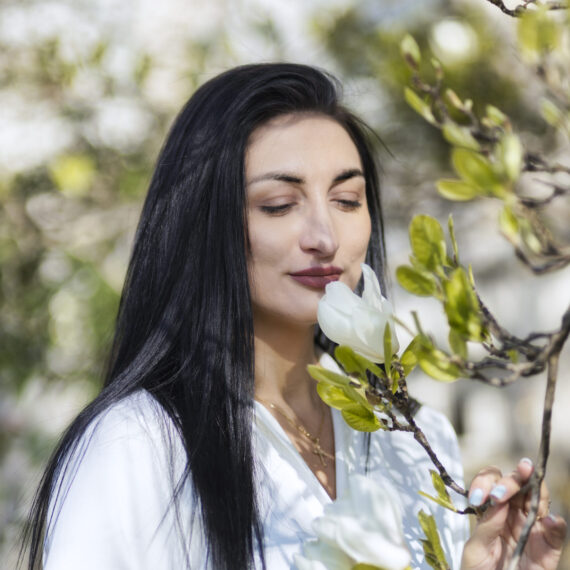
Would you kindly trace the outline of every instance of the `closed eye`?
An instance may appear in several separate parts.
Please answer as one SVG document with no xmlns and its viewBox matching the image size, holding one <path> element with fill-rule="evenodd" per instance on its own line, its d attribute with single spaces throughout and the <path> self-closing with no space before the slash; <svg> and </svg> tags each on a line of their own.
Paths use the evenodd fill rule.
<svg viewBox="0 0 570 570">
<path fill-rule="evenodd" d="M 280 215 L 284 214 L 292 208 L 293 204 L 287 203 L 288 204 L 274 205 L 264 205 L 260 206 L 261 211 L 270 215 Z"/>
<path fill-rule="evenodd" d="M 338 199 L 337 202 L 341 207 L 343 209 L 346 211 L 353 211 L 358 209 L 362 206 L 362 202 L 360 200 L 356 200 Z"/>
</svg>

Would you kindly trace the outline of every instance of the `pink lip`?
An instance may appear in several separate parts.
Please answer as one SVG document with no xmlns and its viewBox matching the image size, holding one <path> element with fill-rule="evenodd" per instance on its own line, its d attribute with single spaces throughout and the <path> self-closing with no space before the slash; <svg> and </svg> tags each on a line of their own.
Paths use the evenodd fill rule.
<svg viewBox="0 0 570 570">
<path fill-rule="evenodd" d="M 327 267 L 315 267 L 309 268 L 290 274 L 293 279 L 303 285 L 317 289 L 324 289 L 328 283 L 330 283 L 339 279 L 343 269 L 333 266 L 329 266 Z"/>
</svg>

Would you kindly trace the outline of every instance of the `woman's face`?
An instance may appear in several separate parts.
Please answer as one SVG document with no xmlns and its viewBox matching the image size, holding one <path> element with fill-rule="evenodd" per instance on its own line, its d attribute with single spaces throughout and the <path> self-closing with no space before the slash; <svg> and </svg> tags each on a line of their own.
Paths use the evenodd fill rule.
<svg viewBox="0 0 570 570">
<path fill-rule="evenodd" d="M 371 223 L 366 200 L 365 181 L 358 151 L 347 132 L 335 121 L 324 116 L 291 115 L 279 117 L 256 129 L 250 137 L 245 163 L 248 204 L 248 221 L 250 246 L 249 269 L 254 319 L 301 325 L 312 325 L 316 322 L 317 306 L 328 281 L 341 280 L 354 290 L 361 275 L 360 264 L 364 261 L 371 232 Z"/>
</svg>

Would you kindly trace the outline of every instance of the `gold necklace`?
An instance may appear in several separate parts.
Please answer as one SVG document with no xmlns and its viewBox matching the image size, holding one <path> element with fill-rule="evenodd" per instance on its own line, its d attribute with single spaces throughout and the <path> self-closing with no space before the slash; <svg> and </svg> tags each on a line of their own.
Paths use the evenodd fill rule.
<svg viewBox="0 0 570 570">
<path fill-rule="evenodd" d="M 296 422 L 276 404 L 257 398 L 259 402 L 267 406 L 281 415 L 287 422 L 312 443 L 312 453 L 318 456 L 323 467 L 327 466 L 326 458 L 334 461 L 335 457 L 323 449 L 320 443 L 320 436 L 324 422 L 324 411 L 322 414 L 321 422 L 316 436 L 311 435 L 304 426 Z"/>
</svg>

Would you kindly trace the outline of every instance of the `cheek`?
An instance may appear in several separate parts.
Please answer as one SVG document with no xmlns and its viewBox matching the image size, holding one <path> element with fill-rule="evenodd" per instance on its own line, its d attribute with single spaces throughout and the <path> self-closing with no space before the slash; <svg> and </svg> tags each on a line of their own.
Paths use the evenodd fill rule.
<svg viewBox="0 0 570 570">
<path fill-rule="evenodd" d="M 371 237 L 371 221 L 369 215 L 367 214 L 362 216 L 357 225 L 349 235 L 351 252 L 354 260 L 359 260 L 359 262 L 364 262 Z"/>
<path fill-rule="evenodd" d="M 248 264 L 250 276 L 250 281 L 255 279 L 258 283 L 264 276 L 267 277 L 267 269 L 274 269 L 278 267 L 278 262 L 283 259 L 284 254 L 283 249 L 283 243 L 276 239 L 273 232 L 269 231 L 264 231 L 258 228 L 250 228 L 250 252 Z"/>
</svg>

